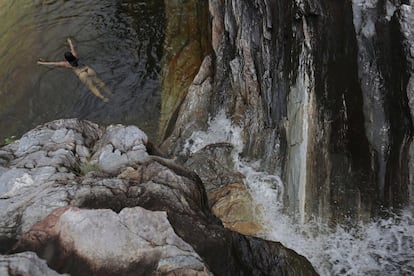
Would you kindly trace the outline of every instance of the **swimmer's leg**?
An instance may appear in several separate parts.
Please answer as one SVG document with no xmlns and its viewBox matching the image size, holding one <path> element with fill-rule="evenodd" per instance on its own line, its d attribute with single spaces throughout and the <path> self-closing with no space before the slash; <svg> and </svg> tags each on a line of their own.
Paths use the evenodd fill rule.
<svg viewBox="0 0 414 276">
<path fill-rule="evenodd" d="M 100 79 L 95 75 L 91 77 L 92 80 L 100 90 L 102 88 L 105 93 L 109 94 L 107 95 L 112 95 L 111 91 L 110 90 L 102 80 Z"/>
<path fill-rule="evenodd" d="M 109 102 L 109 99 L 105 97 L 101 94 L 99 90 L 95 85 L 91 84 L 92 85 L 88 85 L 89 88 L 94 95 L 101 99 L 106 103 Z"/>
<path fill-rule="evenodd" d="M 82 76 L 81 79 L 90 90 L 95 96 L 101 99 L 105 102 L 107 103 L 109 100 L 109 99 L 103 96 L 100 92 L 98 88 L 94 85 L 93 80 L 88 76 Z"/>
</svg>

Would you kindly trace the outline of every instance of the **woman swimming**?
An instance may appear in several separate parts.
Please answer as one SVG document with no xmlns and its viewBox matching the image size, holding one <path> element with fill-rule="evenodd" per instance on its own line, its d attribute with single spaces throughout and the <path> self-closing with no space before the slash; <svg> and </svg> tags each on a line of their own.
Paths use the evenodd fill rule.
<svg viewBox="0 0 414 276">
<path fill-rule="evenodd" d="M 64 56 L 66 61 L 51 62 L 39 60 L 37 63 L 41 65 L 56 66 L 60 67 L 71 68 L 79 78 L 91 91 L 94 95 L 106 102 L 110 100 L 101 94 L 100 89 L 103 89 L 107 94 L 111 94 L 110 90 L 108 89 L 103 81 L 98 78 L 96 73 L 93 69 L 88 66 L 84 64 L 80 63 L 78 56 L 75 50 L 72 42 L 70 38 L 68 38 L 67 41 L 70 47 L 70 51 L 65 52 Z"/>
</svg>

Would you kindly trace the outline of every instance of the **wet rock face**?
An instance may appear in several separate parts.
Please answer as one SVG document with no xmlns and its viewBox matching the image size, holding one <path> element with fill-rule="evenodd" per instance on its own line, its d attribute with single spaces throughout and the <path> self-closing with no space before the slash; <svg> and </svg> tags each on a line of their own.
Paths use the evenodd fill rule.
<svg viewBox="0 0 414 276">
<path fill-rule="evenodd" d="M 233 146 L 228 143 L 217 143 L 208 145 L 192 155 L 184 164 L 187 167 L 196 172 L 202 181 L 207 192 L 208 203 L 214 215 L 218 217 L 223 223 L 224 227 L 237 232 L 248 235 L 257 236 L 263 230 L 259 221 L 259 216 L 255 211 L 255 207 L 251 196 L 243 183 L 245 177 L 234 169 L 234 163 L 232 159 Z"/>
<path fill-rule="evenodd" d="M 253 236 L 258 236 L 263 230 L 261 225 L 258 219 L 259 215 L 255 211 L 252 198 L 244 185 L 240 183 L 232 183 L 224 187 L 213 190 L 208 193 L 209 203 L 213 214 L 219 218 L 222 222 L 224 227 L 242 234 Z"/>
<path fill-rule="evenodd" d="M 199 69 L 204 57 L 210 52 L 210 46 L 208 28 L 208 21 L 207 2 L 194 0 L 164 0 L 166 17 L 165 45 L 169 45 L 164 50 L 164 63 L 162 73 L 164 77 L 162 83 L 163 91 L 160 124 L 160 137 L 164 138 L 169 136 L 177 118 L 177 112 L 181 105 L 187 93 L 188 89 Z"/>
<path fill-rule="evenodd" d="M 187 93 L 170 136 L 164 141 L 165 149 L 175 154 L 183 154 L 183 146 L 194 131 L 207 129 L 208 120 L 223 110 L 234 123 L 243 127 L 243 157 L 262 161 L 262 168 L 274 173 L 280 171 L 285 185 L 285 197 L 289 212 L 297 215 L 299 220 L 305 221 L 314 216 L 330 221 L 338 222 L 345 218 L 367 218 L 377 215 L 381 206 L 400 207 L 407 203 L 413 169 L 412 153 L 413 111 L 412 105 L 413 89 L 413 36 L 412 3 L 393 1 L 363 1 L 355 0 L 351 2 L 263 0 L 259 1 L 209 0 L 209 11 L 211 18 L 211 43 L 213 51 L 209 70 L 203 66 L 201 72 L 212 72 L 203 82 L 198 81 Z"/>
<path fill-rule="evenodd" d="M 414 2 L 410 0 L 411 5 L 406 4 L 401 6 L 398 12 L 399 24 L 401 32 L 400 33 L 402 37 L 402 43 L 404 50 L 405 56 L 407 60 L 406 67 L 407 65 L 408 78 L 409 78 L 406 90 L 407 90 L 407 95 L 408 105 L 410 109 L 411 121 L 414 121 L 414 25 L 412 19 L 414 16 L 414 8 L 413 6 Z M 408 185 L 409 202 L 414 202 L 414 183 L 413 179 L 414 175 L 414 163 L 413 156 L 414 144 L 411 142 L 409 153 L 409 162 L 408 166 L 409 174 L 409 187 Z"/>
<path fill-rule="evenodd" d="M 208 145 L 192 155 L 184 164 L 187 167 L 193 170 L 201 179 L 205 187 L 208 192 L 214 189 L 222 187 L 232 183 L 242 183 L 244 179 L 243 175 L 234 170 L 234 163 L 232 159 L 232 153 L 234 149 L 232 145 L 228 143 L 217 143 Z"/>
<path fill-rule="evenodd" d="M 14 253 L 32 251 L 45 260 L 51 268 L 59 272 L 74 275 L 114 275 L 171 273 L 181 275 L 242 275 L 281 273 L 291 275 L 314 275 L 315 271 L 305 258 L 277 243 L 249 237 L 227 230 L 210 212 L 204 186 L 197 175 L 172 161 L 149 153 L 155 151 L 152 145 L 150 151 L 146 150 L 148 142 L 145 134 L 135 127 L 118 125 L 104 128 L 89 122 L 74 120 L 59 120 L 40 126 L 24 135 L 21 139 L 1 149 L 2 169 L 0 173 L 0 237 L 2 253 Z M 110 167 L 106 159 L 110 159 L 114 167 Z"/>
<path fill-rule="evenodd" d="M 377 2 L 365 3 L 358 1 L 353 1 L 354 23 L 357 39 L 359 59 L 358 69 L 364 103 L 364 109 L 366 132 L 367 137 L 372 149 L 370 153 L 375 163 L 375 175 L 378 180 L 376 187 L 379 201 L 388 206 L 400 206 L 408 201 L 407 187 L 409 183 L 409 149 L 411 145 L 413 128 L 409 105 L 410 91 L 409 80 L 413 73 L 409 48 L 409 29 L 413 28 L 412 20 L 407 25 L 406 11 L 411 9 L 409 5 L 396 1 Z"/>
</svg>

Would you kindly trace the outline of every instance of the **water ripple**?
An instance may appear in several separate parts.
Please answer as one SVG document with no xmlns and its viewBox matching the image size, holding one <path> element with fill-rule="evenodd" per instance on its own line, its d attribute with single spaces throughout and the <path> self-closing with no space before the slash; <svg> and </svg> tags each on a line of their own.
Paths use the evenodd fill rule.
<svg viewBox="0 0 414 276">
<path fill-rule="evenodd" d="M 135 124 L 142 127 L 149 135 L 154 137 L 157 129 L 160 101 L 160 76 L 163 39 L 164 35 L 164 13 L 162 0 L 145 1 L 127 0 L 122 1 L 102 0 L 37 0 L 33 1 L 17 0 L 0 0 L 0 130 L 0 139 L 13 135 L 19 135 L 38 124 L 62 117 L 78 117 L 106 124 L 113 123 Z M 71 37 L 83 62 L 91 66 L 105 82 L 113 93 L 109 104 L 104 104 L 84 87 L 71 71 L 59 68 L 49 68 L 38 66 L 35 61 L 39 58 L 47 60 L 62 60 L 63 54 L 68 49 L 66 37 Z"/>
</svg>

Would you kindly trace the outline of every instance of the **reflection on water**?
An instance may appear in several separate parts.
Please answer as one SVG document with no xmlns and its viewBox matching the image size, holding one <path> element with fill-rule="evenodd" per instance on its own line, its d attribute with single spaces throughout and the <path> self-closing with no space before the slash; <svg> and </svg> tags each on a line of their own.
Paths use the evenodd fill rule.
<svg viewBox="0 0 414 276">
<path fill-rule="evenodd" d="M 55 119 L 76 117 L 104 124 L 117 123 L 134 124 L 140 127 L 154 140 L 158 125 L 160 102 L 160 62 L 162 54 L 164 23 L 163 0 L 31 0 L 0 0 L 0 141 L 11 135 L 19 135 L 39 124 Z M 78 79 L 72 71 L 64 68 L 49 68 L 37 65 L 36 61 L 40 58 L 47 60 L 63 60 L 63 53 L 69 49 L 66 42 L 67 37 L 71 37 L 77 51 L 83 62 L 92 67 L 113 93 L 108 104 L 95 97 Z"/>
</svg>

